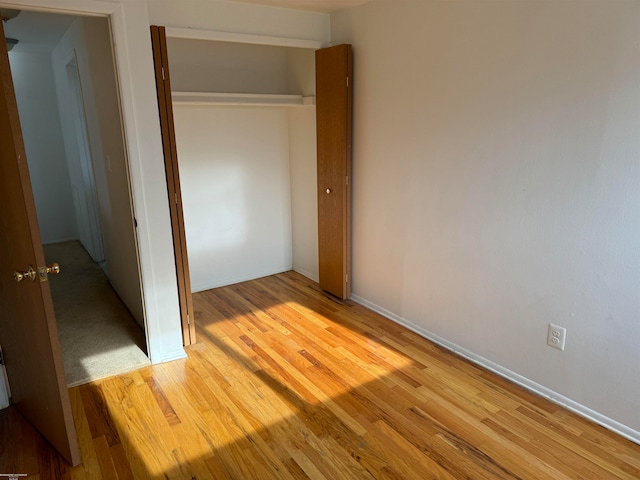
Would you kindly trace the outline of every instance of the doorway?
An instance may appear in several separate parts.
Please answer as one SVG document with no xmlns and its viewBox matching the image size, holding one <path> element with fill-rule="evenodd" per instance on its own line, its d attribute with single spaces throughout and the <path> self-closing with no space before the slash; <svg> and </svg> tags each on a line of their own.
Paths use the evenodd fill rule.
<svg viewBox="0 0 640 480">
<path fill-rule="evenodd" d="M 9 54 L 41 232 L 47 263 L 60 262 L 62 275 L 50 279 L 68 385 L 72 386 L 140 367 L 148 364 L 134 218 L 132 213 L 127 162 L 125 154 L 108 19 L 101 17 L 80 17 L 24 11 L 5 24 L 6 36 L 18 39 L 18 43 Z"/>
</svg>

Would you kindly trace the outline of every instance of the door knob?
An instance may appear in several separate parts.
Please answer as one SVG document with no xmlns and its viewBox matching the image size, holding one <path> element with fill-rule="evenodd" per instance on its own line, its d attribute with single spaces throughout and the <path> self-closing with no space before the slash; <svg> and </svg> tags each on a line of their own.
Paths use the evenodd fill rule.
<svg viewBox="0 0 640 480">
<path fill-rule="evenodd" d="M 31 279 L 29 280 L 34 281 L 36 277 L 36 272 L 33 268 L 32 266 L 29 266 L 27 271 L 15 271 L 14 274 L 14 278 L 16 282 L 19 282 L 26 278 Z"/>
<path fill-rule="evenodd" d="M 331 193 L 331 189 L 329 188 L 327 188 L 326 191 L 327 194 L 330 194 Z"/>
<path fill-rule="evenodd" d="M 48 265 L 46 270 L 48 274 L 54 274 L 56 275 L 60 273 L 60 267 L 58 263 L 56 262 L 55 262 Z"/>
<path fill-rule="evenodd" d="M 54 262 L 50 264 L 45 267 L 38 267 L 38 274 L 41 282 L 47 282 L 48 274 L 52 274 L 56 275 L 60 273 L 60 269 L 59 264 Z"/>
<path fill-rule="evenodd" d="M 26 278 L 32 281 L 34 281 L 38 275 L 41 282 L 46 281 L 47 274 L 59 274 L 61 270 L 59 264 L 54 262 L 45 267 L 39 267 L 37 272 L 31 265 L 26 271 L 15 271 L 13 275 L 16 282 L 20 282 Z"/>
</svg>

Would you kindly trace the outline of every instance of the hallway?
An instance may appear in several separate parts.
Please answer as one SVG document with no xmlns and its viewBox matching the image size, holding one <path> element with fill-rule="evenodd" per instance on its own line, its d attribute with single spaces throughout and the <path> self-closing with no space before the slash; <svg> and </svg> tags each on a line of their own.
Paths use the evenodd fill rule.
<svg viewBox="0 0 640 480">
<path fill-rule="evenodd" d="M 110 376 L 134 370 L 150 364 L 146 351 L 144 331 L 136 322 L 109 283 L 108 279 L 98 264 L 91 259 L 79 242 L 72 241 L 43 246 L 47 263 L 56 262 L 60 264 L 61 272 L 58 276 L 49 276 L 68 387 L 71 387 Z"/>
</svg>

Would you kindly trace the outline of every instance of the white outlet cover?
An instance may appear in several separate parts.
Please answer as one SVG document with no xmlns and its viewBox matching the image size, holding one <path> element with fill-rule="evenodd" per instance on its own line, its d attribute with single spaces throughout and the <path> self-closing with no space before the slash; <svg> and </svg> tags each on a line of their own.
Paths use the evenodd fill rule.
<svg viewBox="0 0 640 480">
<path fill-rule="evenodd" d="M 566 328 L 550 323 L 548 328 L 547 345 L 548 345 L 559 350 L 564 351 L 566 342 Z"/>
</svg>

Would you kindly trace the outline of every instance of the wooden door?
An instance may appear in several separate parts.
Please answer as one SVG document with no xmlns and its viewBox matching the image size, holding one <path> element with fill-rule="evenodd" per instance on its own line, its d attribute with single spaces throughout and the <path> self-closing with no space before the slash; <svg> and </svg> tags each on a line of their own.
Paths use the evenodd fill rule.
<svg viewBox="0 0 640 480">
<path fill-rule="evenodd" d="M 319 282 L 322 289 L 342 299 L 348 298 L 350 294 L 351 206 L 351 164 L 352 86 L 352 58 L 351 45 L 340 45 L 316 51 L 316 96 L 317 152 L 319 263 Z"/>
<path fill-rule="evenodd" d="M 173 237 L 174 251 L 184 345 L 196 343 L 192 298 L 182 204 L 172 105 L 169 69 L 166 40 L 165 27 L 151 26 L 151 31 L 157 94 L 159 109 L 168 192 Z"/>
<path fill-rule="evenodd" d="M 0 336 L 13 404 L 72 465 L 80 464 L 80 455 L 64 373 L 61 353 L 49 285 L 46 273 L 34 279 L 25 278 L 18 282 L 14 279 L 14 272 L 27 271 L 30 265 L 36 270 L 45 267 L 45 263 L 14 91 L 5 41 L 0 42 L 0 147 Z M 4 32 L 0 21 L 0 38 L 4 38 Z"/>
</svg>

